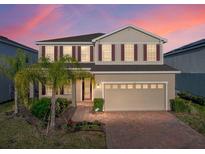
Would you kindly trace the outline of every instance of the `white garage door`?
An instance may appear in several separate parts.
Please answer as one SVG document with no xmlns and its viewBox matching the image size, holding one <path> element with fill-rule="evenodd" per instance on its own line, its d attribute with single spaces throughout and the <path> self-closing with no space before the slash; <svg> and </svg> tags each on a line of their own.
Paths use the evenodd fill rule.
<svg viewBox="0 0 205 154">
<path fill-rule="evenodd" d="M 166 93 L 165 94 L 166 89 L 166 85 L 163 83 L 108 83 L 104 84 L 104 95 L 105 103 L 104 110 L 107 111 L 151 111 L 162 110 L 166 110 L 166 101 L 165 97 Z"/>
</svg>

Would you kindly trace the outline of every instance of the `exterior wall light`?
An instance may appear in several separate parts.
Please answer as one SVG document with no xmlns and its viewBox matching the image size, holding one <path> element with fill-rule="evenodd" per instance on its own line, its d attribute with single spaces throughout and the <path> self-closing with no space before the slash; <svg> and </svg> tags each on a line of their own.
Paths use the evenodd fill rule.
<svg viewBox="0 0 205 154">
<path fill-rule="evenodd" d="M 100 84 L 98 82 L 96 86 L 97 88 L 98 90 L 100 88 Z"/>
</svg>

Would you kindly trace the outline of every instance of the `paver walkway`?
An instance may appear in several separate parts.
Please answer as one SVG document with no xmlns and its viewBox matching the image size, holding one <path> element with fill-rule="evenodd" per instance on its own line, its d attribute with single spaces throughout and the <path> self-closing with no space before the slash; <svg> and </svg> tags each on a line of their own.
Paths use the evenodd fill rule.
<svg viewBox="0 0 205 154">
<path fill-rule="evenodd" d="M 205 137 L 194 130 L 179 120 L 169 112 L 106 112 L 98 114 L 93 114 L 91 111 L 91 104 L 82 102 L 78 106 L 76 111 L 72 119 L 76 121 L 81 121 L 85 120 L 90 121 L 98 120 L 105 123 L 106 129 L 106 133 L 107 147 L 110 148 L 205 148 Z"/>
</svg>

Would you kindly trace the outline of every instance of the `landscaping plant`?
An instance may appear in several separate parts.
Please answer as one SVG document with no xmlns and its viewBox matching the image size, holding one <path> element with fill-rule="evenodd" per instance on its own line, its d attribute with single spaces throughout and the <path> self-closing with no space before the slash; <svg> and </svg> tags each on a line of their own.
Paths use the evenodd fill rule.
<svg viewBox="0 0 205 154">
<path fill-rule="evenodd" d="M 174 99 L 170 100 L 171 106 L 171 110 L 175 112 L 185 112 L 190 113 L 191 111 L 190 103 L 192 103 L 188 101 L 177 97 Z"/>
<path fill-rule="evenodd" d="M 19 71 L 23 70 L 29 66 L 29 64 L 27 62 L 27 57 L 23 50 L 19 49 L 17 49 L 17 54 L 13 57 L 6 56 L 4 55 L 0 55 L 0 73 L 2 74 L 11 80 L 14 84 L 14 97 L 15 109 L 14 113 L 17 114 L 18 112 L 19 92 L 16 83 L 15 78 Z"/>
<path fill-rule="evenodd" d="M 184 99 L 187 100 L 194 102 L 193 103 L 205 106 L 205 98 L 201 96 L 197 96 L 190 94 L 192 93 L 185 92 L 182 92 L 178 93 L 178 95 L 179 97 Z"/>
<path fill-rule="evenodd" d="M 59 89 L 65 84 L 75 83 L 77 79 L 81 79 L 85 77 L 90 77 L 90 78 L 94 77 L 88 72 L 81 70 L 77 61 L 73 58 L 69 56 L 63 56 L 65 57 L 61 57 L 58 61 L 52 61 L 48 58 L 43 58 L 39 60 L 39 62 L 28 69 L 24 70 L 19 73 L 18 74 L 17 81 L 21 91 L 28 90 L 30 82 L 32 82 L 36 81 L 41 83 L 42 84 L 46 85 L 50 85 L 52 89 L 51 102 L 50 124 L 50 128 L 53 130 L 55 127 L 56 107 L 56 102 L 57 98 L 56 94 L 58 89 Z M 68 69 L 70 68 L 76 68 L 74 69 Z M 24 85 L 23 87 L 22 89 L 22 85 Z"/>
<path fill-rule="evenodd" d="M 51 98 L 45 97 L 42 98 L 38 100 L 34 100 L 31 107 L 31 111 L 33 115 L 42 120 L 47 122 L 51 112 Z M 56 117 L 60 115 L 63 111 L 65 111 L 67 107 L 71 104 L 71 101 L 66 100 L 68 99 L 62 98 L 58 98 L 56 102 Z"/>
<path fill-rule="evenodd" d="M 94 103 L 93 110 L 96 112 L 102 112 L 103 110 L 104 103 L 104 99 L 102 98 L 96 98 L 94 99 Z"/>
</svg>

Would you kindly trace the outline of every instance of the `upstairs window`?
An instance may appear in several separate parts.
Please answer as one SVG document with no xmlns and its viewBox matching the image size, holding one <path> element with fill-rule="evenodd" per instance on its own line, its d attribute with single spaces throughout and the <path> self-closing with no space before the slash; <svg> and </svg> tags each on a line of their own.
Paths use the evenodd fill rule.
<svg viewBox="0 0 205 154">
<path fill-rule="evenodd" d="M 49 60 L 54 61 L 54 46 L 46 46 L 45 55 L 45 57 L 51 59 Z"/>
<path fill-rule="evenodd" d="M 156 56 L 157 58 L 156 52 L 157 54 L 156 49 L 156 44 L 147 44 L 147 61 L 156 61 Z"/>
<path fill-rule="evenodd" d="M 68 55 L 72 57 L 72 46 L 64 46 L 63 49 L 63 54 L 64 56 Z"/>
<path fill-rule="evenodd" d="M 107 62 L 112 61 L 112 51 L 111 44 L 106 44 L 108 45 L 102 45 L 102 61 L 107 61 L 105 62 L 109 61 Z"/>
<path fill-rule="evenodd" d="M 124 47 L 124 60 L 127 61 L 134 61 L 134 45 L 132 44 L 125 44 Z"/>
<path fill-rule="evenodd" d="M 81 61 L 84 62 L 90 62 L 90 46 L 81 46 Z"/>
</svg>

